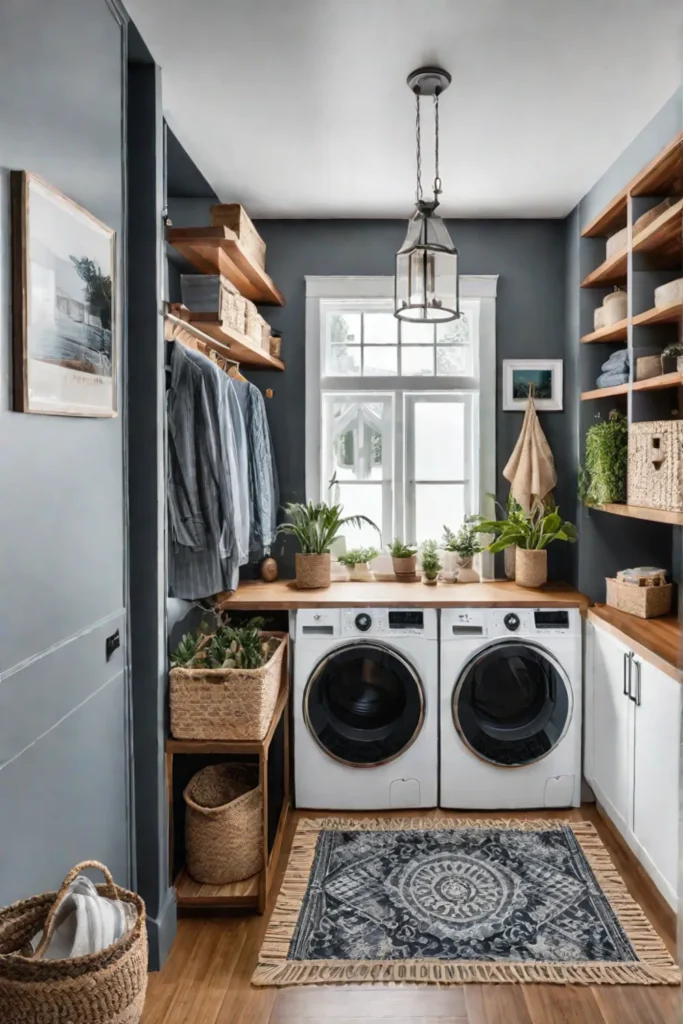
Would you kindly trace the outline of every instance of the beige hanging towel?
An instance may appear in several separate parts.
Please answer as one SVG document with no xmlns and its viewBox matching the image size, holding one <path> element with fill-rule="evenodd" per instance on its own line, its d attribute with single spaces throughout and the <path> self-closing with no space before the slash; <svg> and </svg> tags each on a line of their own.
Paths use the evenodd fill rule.
<svg viewBox="0 0 683 1024">
<path fill-rule="evenodd" d="M 511 483 L 511 494 L 527 513 L 536 502 L 542 502 L 553 489 L 558 481 L 552 452 L 539 422 L 532 395 L 530 395 L 520 436 L 512 454 L 503 472 L 504 477 Z"/>
</svg>

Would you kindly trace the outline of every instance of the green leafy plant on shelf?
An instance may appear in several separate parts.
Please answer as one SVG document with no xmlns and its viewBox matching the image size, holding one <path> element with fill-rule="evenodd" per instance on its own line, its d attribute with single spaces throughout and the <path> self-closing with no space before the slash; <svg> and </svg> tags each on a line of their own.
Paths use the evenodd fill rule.
<svg viewBox="0 0 683 1024">
<path fill-rule="evenodd" d="M 227 668 L 250 669 L 259 668 L 270 659 L 272 652 L 272 644 L 261 637 L 260 633 L 265 621 L 262 617 L 255 617 L 240 626 L 232 626 L 221 622 L 212 633 L 204 621 L 194 633 L 186 633 L 170 657 L 171 668 L 196 668 L 223 669 Z"/>
<path fill-rule="evenodd" d="M 417 554 L 417 547 L 408 545 L 403 542 L 398 538 L 395 538 L 392 543 L 388 547 L 389 554 L 394 558 L 399 559 L 404 559 L 411 558 Z"/>
<path fill-rule="evenodd" d="M 380 533 L 375 523 L 364 515 L 344 516 L 342 504 L 330 505 L 323 502 L 309 504 L 293 503 L 286 505 L 284 510 L 289 520 L 278 527 L 278 533 L 294 535 L 298 541 L 302 554 L 313 554 L 318 555 L 328 553 L 332 544 L 339 537 L 346 526 L 358 528 L 365 524 L 369 525 Z"/>
<path fill-rule="evenodd" d="M 368 563 L 378 556 L 378 551 L 373 547 L 353 549 L 344 554 L 338 556 L 338 561 L 342 564 L 351 567 L 356 565 Z"/>
<path fill-rule="evenodd" d="M 462 525 L 456 534 L 445 524 L 442 546 L 447 551 L 457 553 L 462 562 L 470 560 L 483 550 L 478 534 L 478 528 L 483 519 L 478 515 L 470 515 L 465 517 Z"/>
<path fill-rule="evenodd" d="M 585 448 L 585 466 L 579 469 L 579 497 L 588 506 L 613 503 L 625 502 L 628 452 L 628 428 L 626 415 L 615 409 L 610 412 L 608 420 L 595 424 L 587 430 Z"/>
<path fill-rule="evenodd" d="M 429 540 L 424 542 L 421 548 L 421 569 L 424 577 L 429 581 L 435 581 L 442 567 L 438 552 L 437 543 L 433 540 Z"/>
<path fill-rule="evenodd" d="M 506 518 L 499 520 L 482 520 L 475 527 L 478 533 L 495 533 L 496 539 L 487 547 L 490 552 L 497 553 L 512 545 L 524 550 L 543 550 L 555 541 L 575 542 L 577 538 L 576 527 L 570 522 L 562 519 L 554 502 L 549 500 L 542 504 L 538 504 L 527 514 L 513 498 L 508 501 L 507 514 Z"/>
</svg>

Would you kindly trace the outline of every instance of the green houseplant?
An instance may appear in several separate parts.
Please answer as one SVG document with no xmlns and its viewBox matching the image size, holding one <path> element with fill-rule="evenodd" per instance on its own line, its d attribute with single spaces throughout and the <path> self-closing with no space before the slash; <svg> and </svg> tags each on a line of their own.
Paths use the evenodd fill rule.
<svg viewBox="0 0 683 1024">
<path fill-rule="evenodd" d="M 343 516 L 343 506 L 339 504 L 329 505 L 324 502 L 316 503 L 291 503 L 284 507 L 288 521 L 280 525 L 278 533 L 295 535 L 301 550 L 296 555 L 296 585 L 302 589 L 315 589 L 330 586 L 331 571 L 330 566 L 330 547 L 339 536 L 346 525 L 359 527 L 364 523 L 370 525 L 379 533 L 377 526 L 365 515 Z"/>
<path fill-rule="evenodd" d="M 536 504 L 527 514 L 514 499 L 508 502 L 507 517 L 501 520 L 481 521 L 476 528 L 479 533 L 495 533 L 496 539 L 489 545 L 488 550 L 495 553 L 502 551 L 512 545 L 516 545 L 516 582 L 524 587 L 538 587 L 547 582 L 547 546 L 555 541 L 575 542 L 577 537 L 576 527 L 571 523 L 562 519 L 557 508 L 552 500 Z"/>
<path fill-rule="evenodd" d="M 413 546 L 407 545 L 396 537 L 388 549 L 392 557 L 393 571 L 398 580 L 413 580 L 415 577 L 417 548 Z"/>
<path fill-rule="evenodd" d="M 615 409 L 610 412 L 608 420 L 596 424 L 589 428 L 586 436 L 585 455 L 585 467 L 579 471 L 579 497 L 588 505 L 624 502 L 626 498 L 626 488 L 628 445 L 628 429 L 626 416 Z"/>
<path fill-rule="evenodd" d="M 423 543 L 421 550 L 421 558 L 422 582 L 426 585 L 436 586 L 438 575 L 442 567 L 442 563 L 438 553 L 436 540 L 428 540 Z"/>
<path fill-rule="evenodd" d="M 683 373 L 683 342 L 677 342 L 669 345 L 662 351 L 662 359 L 671 358 L 676 358 L 676 372 Z"/>
<path fill-rule="evenodd" d="M 461 582 L 477 582 L 479 578 L 472 568 L 473 557 L 484 549 L 478 535 L 478 525 L 483 521 L 480 515 L 467 515 L 464 519 L 459 531 L 455 533 L 445 524 L 442 544 L 444 553 L 444 568 L 449 574 L 458 571 Z"/>
<path fill-rule="evenodd" d="M 338 556 L 338 561 L 349 568 L 350 572 L 350 579 L 358 581 L 368 581 L 372 576 L 369 564 L 378 555 L 378 551 L 373 547 L 353 549 L 344 554 Z"/>
</svg>

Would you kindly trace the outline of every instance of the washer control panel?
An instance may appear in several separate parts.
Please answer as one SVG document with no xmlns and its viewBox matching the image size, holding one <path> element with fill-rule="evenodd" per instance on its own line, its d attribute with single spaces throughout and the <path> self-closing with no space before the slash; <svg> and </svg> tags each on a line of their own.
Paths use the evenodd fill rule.
<svg viewBox="0 0 683 1024">
<path fill-rule="evenodd" d="M 504 637 L 510 639 L 524 636 L 528 637 L 581 635 L 581 621 L 578 609 L 530 608 L 515 607 L 499 608 L 448 608 L 441 611 L 441 639 L 445 641 L 470 640 L 474 637 Z"/>
<path fill-rule="evenodd" d="M 373 636 L 396 637 L 407 636 L 436 637 L 436 615 L 433 610 L 374 608 L 368 609 L 342 609 L 342 631 L 344 636 Z"/>
</svg>

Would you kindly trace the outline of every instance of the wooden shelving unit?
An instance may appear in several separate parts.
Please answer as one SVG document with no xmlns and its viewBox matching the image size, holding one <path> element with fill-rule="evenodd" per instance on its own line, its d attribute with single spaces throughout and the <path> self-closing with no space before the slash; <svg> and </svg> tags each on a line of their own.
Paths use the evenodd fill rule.
<svg viewBox="0 0 683 1024">
<path fill-rule="evenodd" d="M 619 342 L 627 340 L 628 326 L 628 319 L 623 319 L 612 325 L 595 330 L 585 335 L 580 338 L 581 343 L 612 342 Z"/>
<path fill-rule="evenodd" d="M 662 214 L 646 228 L 633 238 L 631 250 L 635 253 L 647 253 L 656 258 L 659 264 L 663 266 L 680 267 L 683 250 L 683 199 L 681 199 Z"/>
<path fill-rule="evenodd" d="M 212 341 L 217 349 L 221 348 L 228 357 L 237 360 L 245 367 L 264 368 L 279 370 L 285 370 L 284 362 L 263 349 L 257 347 L 249 337 L 233 329 L 224 327 L 212 314 L 193 313 L 189 325 L 200 331 Z"/>
<path fill-rule="evenodd" d="M 683 376 L 677 372 L 672 372 L 637 382 L 634 382 L 631 386 L 633 391 L 647 391 L 660 390 L 678 387 L 683 383 Z"/>
<path fill-rule="evenodd" d="M 581 393 L 581 401 L 599 399 L 603 399 L 623 395 L 627 395 L 629 390 L 629 384 L 625 383 L 620 385 L 596 389 Z"/>
<path fill-rule="evenodd" d="M 628 249 L 624 249 L 607 259 L 593 271 L 587 275 L 581 283 L 581 288 L 605 288 L 611 285 L 624 283 L 627 277 Z"/>
<path fill-rule="evenodd" d="M 683 526 L 683 512 L 675 512 L 625 504 L 610 504 L 589 506 L 595 510 L 629 518 L 662 523 L 679 526 Z"/>
<path fill-rule="evenodd" d="M 628 200 L 628 189 L 623 189 L 587 226 L 582 232 L 582 237 L 607 237 L 626 226 L 627 222 Z"/>
<path fill-rule="evenodd" d="M 625 191 L 627 195 L 638 197 L 643 196 L 664 196 L 683 192 L 683 132 L 681 132 L 640 172 Z"/>
<path fill-rule="evenodd" d="M 200 272 L 210 274 L 221 274 L 231 281 L 243 296 L 258 304 L 285 305 L 284 297 L 265 270 L 254 261 L 243 248 L 236 234 L 227 227 L 211 227 L 207 228 L 167 228 L 166 239 L 180 254 Z"/>
<path fill-rule="evenodd" d="M 659 324 L 669 324 L 679 322 L 683 316 L 683 303 L 679 302 L 675 302 L 662 307 L 654 307 L 644 312 L 633 317 L 632 322 L 633 326 L 643 326 Z"/>
</svg>

